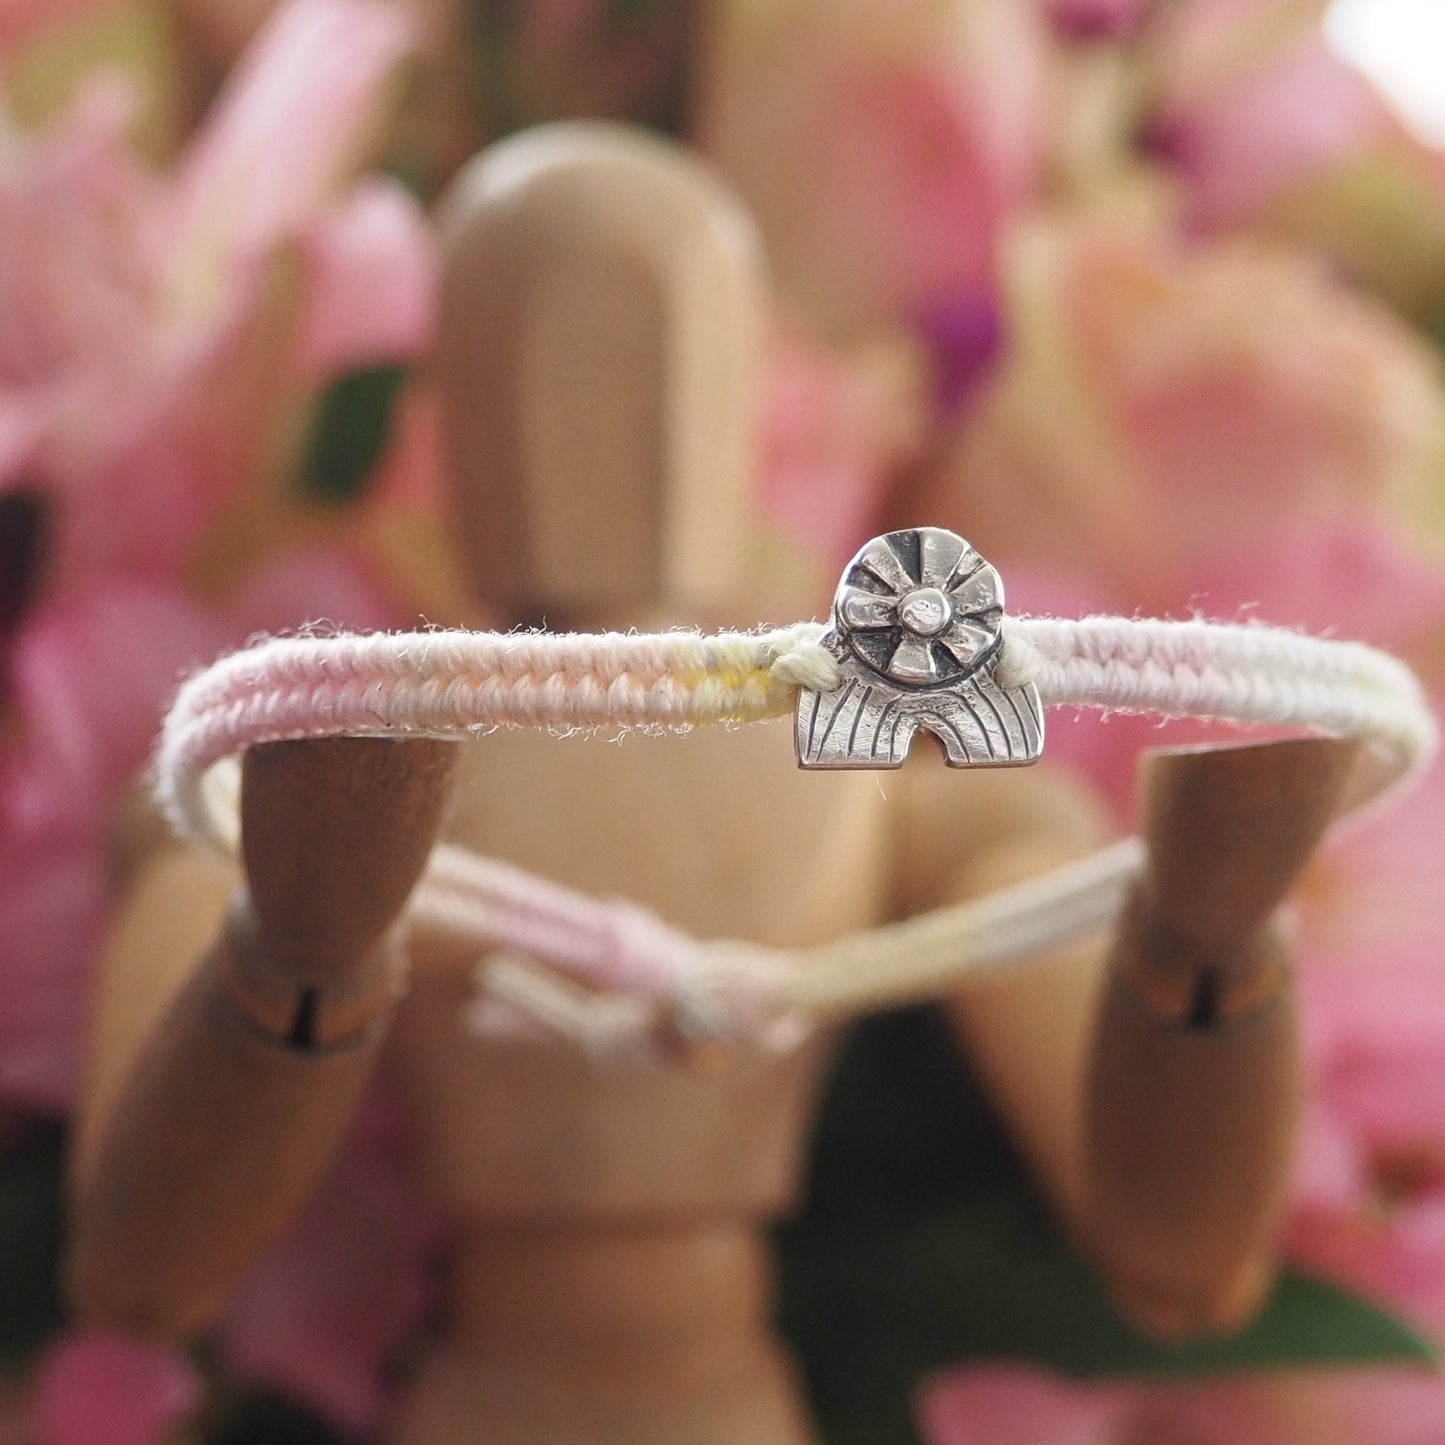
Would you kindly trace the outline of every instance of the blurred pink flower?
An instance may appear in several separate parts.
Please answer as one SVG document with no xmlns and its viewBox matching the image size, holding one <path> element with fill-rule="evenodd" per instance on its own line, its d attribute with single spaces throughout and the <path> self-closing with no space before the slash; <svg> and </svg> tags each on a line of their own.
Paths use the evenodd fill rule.
<svg viewBox="0 0 1445 1445">
<path fill-rule="evenodd" d="M 883 508 L 885 493 L 903 467 L 918 457 L 924 441 L 925 417 L 922 369 L 905 345 L 883 343 L 844 352 L 822 347 L 800 329 L 781 322 L 774 327 L 765 375 L 756 500 L 762 517 L 802 544 L 830 571 L 842 566 L 872 530 Z"/>
<path fill-rule="evenodd" d="M 0 0 L 0 57 L 49 28 L 85 11 L 102 9 L 114 0 Z"/>
<path fill-rule="evenodd" d="M 1312 868 L 1298 909 L 1305 965 L 1301 977 L 1309 1074 L 1310 1125 L 1306 1131 L 1287 1240 L 1290 1257 L 1405 1312 L 1438 1336 L 1445 1337 L 1445 967 L 1445 934 L 1438 915 L 1438 843 L 1445 820 L 1445 768 L 1435 767 L 1419 790 L 1388 815 L 1366 823 L 1321 856 Z"/>
<path fill-rule="evenodd" d="M 1043 0 L 1043 8 L 1056 32 L 1067 38 L 1077 40 L 1115 40 L 1134 35 L 1150 10 L 1150 0 Z"/>
<path fill-rule="evenodd" d="M 7 861 L 0 888 L 0 1098 L 50 1112 L 68 1107 L 78 1082 L 89 971 L 109 903 L 108 819 L 117 799 L 143 766 L 166 705 L 184 673 L 260 630 L 281 630 L 318 620 L 364 628 L 391 626 L 401 620 L 396 607 L 352 560 L 335 550 L 293 550 L 269 558 L 225 608 L 208 607 L 175 582 L 110 577 L 39 608 L 20 633 L 10 663 L 11 735 L 0 741 L 0 853 Z"/>
<path fill-rule="evenodd" d="M 0 490 L 23 472 L 61 501 L 51 586 L 64 587 L 107 567 L 175 570 L 216 515 L 222 499 L 265 476 L 270 440 L 288 430 L 301 389 L 292 358 L 299 318 L 319 324 L 323 334 L 300 338 L 312 371 L 329 356 L 343 277 L 367 285 L 366 304 L 352 308 L 376 316 L 366 343 L 413 351 L 426 335 L 430 256 L 425 231 L 393 191 L 366 190 L 338 209 L 408 38 L 404 18 L 384 0 L 292 0 L 265 30 L 172 177 L 147 172 L 127 149 L 127 98 L 110 82 L 94 80 L 56 132 L 30 141 L 14 136 L 0 160 L 0 306 L 9 319 L 0 343 Z M 286 257 L 305 241 L 322 288 L 317 310 L 304 308 Z"/>
<path fill-rule="evenodd" d="M 1244 226 L 1290 240 L 1332 258 L 1351 275 L 1382 291 L 1395 304 L 1424 319 L 1445 299 L 1445 153 L 1410 133 L 1368 81 L 1325 43 L 1323 0 L 1187 0 L 1162 8 L 1148 30 L 1144 59 L 1153 89 L 1148 129 L 1156 155 L 1184 180 L 1194 222 L 1209 229 Z"/>
<path fill-rule="evenodd" d="M 111 808 L 143 763 L 164 707 L 182 672 L 259 628 L 282 629 L 324 616 L 366 627 L 398 621 L 396 610 L 352 560 L 324 548 L 271 557 L 230 583 L 223 603 L 202 601 L 184 570 L 222 508 L 267 479 L 307 397 L 339 369 L 412 355 L 429 335 L 433 248 L 418 209 L 389 181 L 350 186 L 409 35 L 407 20 L 387 0 L 291 0 L 266 27 L 173 176 L 151 172 L 129 150 L 127 93 L 103 77 L 84 84 L 67 118 L 38 137 L 5 134 L 0 156 L 0 536 L 0 852 L 14 861 L 0 884 L 1 1094 L 37 1107 L 63 1107 L 74 1089 L 85 981 L 106 901 L 106 833 Z"/>
<path fill-rule="evenodd" d="M 1036 188 L 1041 162 L 1046 34 L 1036 9 L 1012 0 L 974 0 L 945 6 L 921 0 L 880 6 L 868 0 L 790 0 L 765 7 L 732 0 L 719 15 L 702 90 L 698 130 L 702 146 L 729 174 L 754 209 L 785 292 L 830 336 L 876 325 L 926 323 L 940 310 L 993 306 L 999 230 Z"/>
<path fill-rule="evenodd" d="M 408 1165 L 408 1146 L 400 1117 L 379 1094 L 373 1094 L 348 1147 L 299 1220 L 278 1244 L 270 1249 L 235 1292 L 220 1325 L 229 1363 L 246 1377 L 285 1390 L 347 1428 L 360 1431 L 374 1426 L 386 1403 L 396 1354 L 431 1303 L 428 1266 L 441 1238 L 438 1218 L 422 1200 Z"/>
<path fill-rule="evenodd" d="M 87 1330 L 62 1335 L 44 1351 L 36 1368 L 30 1405 L 33 1445 L 163 1445 L 178 1425 L 201 1404 L 202 1389 L 198 1374 L 186 1359 L 175 1352 L 101 1331 Z"/>
<path fill-rule="evenodd" d="M 0 974 L 5 979 L 0 1001 L 0 1110 L 12 1106 L 43 1115 L 67 1109 L 78 1085 L 87 1005 L 88 964 L 107 916 L 106 861 L 99 840 L 74 834 L 18 839 L 9 829 L 0 829 L 0 849 L 8 862 L 0 877 Z"/>
<path fill-rule="evenodd" d="M 1322 22 L 1325 5 L 1294 0 L 1188 0 L 1163 8 L 1150 31 L 1149 57 L 1154 88 L 1153 135 L 1161 155 L 1186 177 L 1196 220 L 1216 228 L 1258 218 L 1278 196 L 1361 149 L 1388 127 L 1388 112 L 1364 78 L 1328 48 Z"/>
<path fill-rule="evenodd" d="M 69 830 L 98 831 L 114 794 L 143 762 L 157 726 L 159 710 L 183 671 L 211 655 L 225 638 L 225 628 L 177 584 L 119 578 L 108 579 L 38 608 L 21 633 L 14 656 L 12 698 L 20 727 L 0 754 L 0 818 L 23 835 Z"/>
<path fill-rule="evenodd" d="M 1445 1436 L 1445 1379 L 1426 1371 L 1391 1370 L 1300 1372 L 1165 1382 L 1135 1380 L 1083 1383 L 1027 1365 L 987 1364 L 963 1368 L 940 1379 L 923 1393 L 918 1412 L 928 1445 L 1434 1445 Z"/>
<path fill-rule="evenodd" d="M 299 368 L 309 381 L 337 375 L 352 369 L 416 356 L 430 338 L 434 312 L 436 254 L 425 218 L 405 190 L 395 181 L 378 180 L 360 184 L 340 208 L 300 233 L 300 245 L 306 284 L 298 354 Z"/>
<path fill-rule="evenodd" d="M 0 1099 L 46 1112 L 66 1109 L 78 1084 L 90 964 L 108 904 L 107 809 L 144 760 L 161 710 L 183 667 L 210 654 L 226 632 L 175 585 L 114 580 L 39 608 L 16 635 L 1 681 L 11 720 L 0 746 L 0 852 L 7 860 L 0 891 Z"/>
<path fill-rule="evenodd" d="M 1188 605 L 1192 591 L 1239 552 L 1241 542 L 1338 524 L 1359 527 L 1420 496 L 1439 453 L 1445 410 L 1438 360 L 1418 336 L 1304 256 L 1242 242 L 1192 248 L 1149 227 L 1106 215 L 1016 228 L 1011 244 L 1006 296 L 1011 345 L 999 373 L 975 403 L 920 501 L 939 522 L 954 526 L 997 560 L 1023 563 L 1110 595 L 1113 605 L 1157 611 Z M 1208 600 L 1213 610 L 1247 598 Z"/>
<path fill-rule="evenodd" d="M 411 29 L 403 8 L 390 0 L 292 0 L 278 9 L 248 49 L 179 166 L 168 208 L 171 301 L 183 321 L 194 309 L 207 316 L 228 303 L 235 271 L 293 236 L 337 196 L 340 185 L 365 161 L 390 82 L 411 41 Z"/>
</svg>

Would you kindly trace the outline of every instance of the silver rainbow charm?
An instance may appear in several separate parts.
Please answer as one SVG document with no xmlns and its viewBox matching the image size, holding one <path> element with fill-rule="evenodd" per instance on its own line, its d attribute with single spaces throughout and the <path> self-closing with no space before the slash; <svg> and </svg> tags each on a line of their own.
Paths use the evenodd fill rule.
<svg viewBox="0 0 1445 1445">
<path fill-rule="evenodd" d="M 1015 766 L 1035 762 L 1043 749 L 1044 725 L 1041 701 L 1032 683 L 1003 687 L 994 680 L 994 669 L 1000 656 L 1004 592 L 998 573 L 961 538 L 945 529 L 926 527 L 890 533 L 867 542 L 845 569 L 834 600 L 831 626 L 820 640 L 839 662 L 839 686 L 826 693 L 801 688 L 795 716 L 797 759 L 803 769 L 897 768 L 903 763 L 920 728 L 940 740 L 948 766 Z"/>
</svg>

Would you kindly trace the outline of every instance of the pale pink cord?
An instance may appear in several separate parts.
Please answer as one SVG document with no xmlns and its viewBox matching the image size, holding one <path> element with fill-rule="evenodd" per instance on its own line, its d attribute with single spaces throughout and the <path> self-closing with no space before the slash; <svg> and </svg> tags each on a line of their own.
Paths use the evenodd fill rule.
<svg viewBox="0 0 1445 1445">
<path fill-rule="evenodd" d="M 1343 808 L 1355 809 L 1424 771 L 1438 744 L 1437 722 L 1413 672 L 1392 655 L 1360 643 L 1323 639 L 1265 625 L 1091 617 L 1077 620 L 1045 618 L 1005 619 L 1005 677 L 1033 680 L 1047 706 L 1065 705 L 1295 728 L 1322 735 L 1360 738 L 1366 743 L 1362 765 Z"/>
<path fill-rule="evenodd" d="M 665 951 L 651 954 L 646 967 L 617 970 L 611 957 L 601 967 L 587 941 L 589 918 L 602 930 L 613 905 L 550 884 L 548 900 L 577 927 L 532 933 L 514 926 L 507 879 L 494 874 L 489 863 L 449 849 L 438 878 L 429 876 L 412 903 L 417 920 L 464 932 L 478 950 L 480 986 L 503 1008 L 480 1006 L 472 1015 L 485 1031 L 542 1024 L 594 1054 L 648 1053 L 662 1012 L 686 1033 L 760 1047 L 791 1048 L 819 1021 L 928 997 L 982 976 L 995 976 L 1106 923 L 1118 910 L 1143 857 L 1138 839 L 1125 840 L 1077 862 L 982 897 L 809 948 L 780 950 L 732 940 L 693 940 L 637 908 L 630 911 L 665 941 Z"/>
<path fill-rule="evenodd" d="M 805 624 L 765 634 L 548 635 L 451 632 L 273 639 L 224 659 L 184 684 L 166 722 L 155 761 L 159 797 L 180 830 L 227 848 L 234 822 L 217 816 L 201 782 L 210 767 L 258 742 L 336 735 L 467 736 L 505 725 L 572 730 L 594 727 L 688 727 L 716 721 L 748 722 L 788 712 L 800 685 L 827 689 L 835 663 L 818 643 L 819 625 Z M 1035 681 L 1044 703 L 1270 725 L 1366 740 L 1366 764 L 1347 802 L 1356 807 L 1421 769 L 1435 747 L 1436 725 L 1413 674 L 1396 659 L 1363 645 L 1318 639 L 1264 626 L 1097 618 L 1072 620 L 1006 619 L 1002 671 L 1010 682 Z"/>
<path fill-rule="evenodd" d="M 504 726 L 535 726 L 566 732 L 589 728 L 658 727 L 680 729 L 715 721 L 745 722 L 782 714 L 789 706 L 797 685 L 772 674 L 775 661 L 818 633 L 807 626 L 760 634 L 497 634 L 460 631 L 274 638 L 226 657 L 184 683 L 166 720 L 155 759 L 156 794 L 179 831 L 227 850 L 234 846 L 234 821 L 215 816 L 214 805 L 229 802 L 224 793 L 208 797 L 201 783 L 209 768 L 259 742 L 341 735 L 401 735 L 457 738 Z"/>
<path fill-rule="evenodd" d="M 697 944 L 640 906 L 624 899 L 598 899 L 522 870 L 448 844 L 436 847 L 413 903 L 413 912 L 477 938 L 479 947 L 509 950 L 550 964 L 598 988 L 662 997 L 670 993 Z"/>
</svg>

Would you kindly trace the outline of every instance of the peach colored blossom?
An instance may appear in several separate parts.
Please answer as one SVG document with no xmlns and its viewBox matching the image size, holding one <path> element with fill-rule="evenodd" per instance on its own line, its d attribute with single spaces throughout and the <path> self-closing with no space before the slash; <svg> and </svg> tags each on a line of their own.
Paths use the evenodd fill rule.
<svg viewBox="0 0 1445 1445">
<path fill-rule="evenodd" d="M 1001 560 L 1018 560 L 1079 581 L 1104 578 L 1118 605 L 1158 610 L 1185 605 L 1202 572 L 1226 563 L 1242 540 L 1367 518 L 1418 499 L 1439 455 L 1445 409 L 1438 359 L 1417 335 L 1305 256 L 1242 241 L 1195 248 L 1151 226 L 1124 223 L 1106 214 L 1017 229 L 1011 243 L 1005 296 L 1011 345 L 998 374 L 967 415 L 923 499 L 931 514 Z"/>
<path fill-rule="evenodd" d="M 1328 48 L 1323 27 L 1324 0 L 1188 0 L 1163 9 L 1149 32 L 1148 56 L 1153 90 L 1153 135 L 1162 156 L 1186 178 L 1196 220 L 1209 227 L 1220 227 L 1258 218 L 1280 194 L 1300 185 L 1366 146 L 1388 126 L 1388 111 L 1363 77 Z"/>
<path fill-rule="evenodd" d="M 871 325 L 924 320 L 937 308 L 992 300 L 999 230 L 1037 187 L 1041 161 L 1046 35 L 1038 12 L 1013 0 L 905 0 L 882 7 L 867 0 L 791 0 L 762 7 L 735 0 L 721 8 L 702 88 L 698 130 L 702 146 L 727 172 L 756 212 L 782 287 L 827 334 L 850 333 Z"/>
<path fill-rule="evenodd" d="M 1145 66 L 1152 82 L 1147 132 L 1156 156 L 1185 183 L 1194 222 L 1213 230 L 1242 226 L 1299 243 L 1328 257 L 1411 313 L 1426 319 L 1445 294 L 1445 157 L 1438 148 L 1411 134 L 1364 77 L 1326 45 L 1321 0 L 1186 0 L 1163 8 L 1146 33 Z"/>
<path fill-rule="evenodd" d="M 50 27 L 88 10 L 103 10 L 110 0 L 0 0 L 0 58 Z"/>
</svg>

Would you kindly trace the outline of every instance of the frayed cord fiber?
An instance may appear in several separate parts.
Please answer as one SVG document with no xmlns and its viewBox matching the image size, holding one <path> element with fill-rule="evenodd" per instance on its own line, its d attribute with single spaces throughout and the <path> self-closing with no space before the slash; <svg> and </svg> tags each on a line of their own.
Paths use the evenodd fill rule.
<svg viewBox="0 0 1445 1445">
<path fill-rule="evenodd" d="M 270 638 L 226 656 L 184 682 L 167 717 L 154 757 L 156 796 L 179 832 L 227 849 L 234 847 L 234 823 L 212 816 L 202 781 L 211 767 L 259 743 L 340 735 L 457 738 L 503 726 L 528 726 L 564 730 L 643 727 L 682 729 L 713 722 L 749 722 L 788 713 L 797 685 L 774 674 L 777 662 L 822 632 L 817 623 L 760 633 L 560 634 L 445 631 Z"/>
<path fill-rule="evenodd" d="M 164 726 L 154 762 L 158 797 L 178 830 L 227 850 L 235 845 L 234 790 L 204 785 L 214 766 L 258 743 L 337 735 L 459 738 L 503 725 L 560 730 L 645 727 L 679 729 L 715 722 L 749 722 L 788 714 L 800 687 L 829 691 L 839 675 L 818 623 L 758 633 L 562 634 L 447 631 L 273 638 L 223 658 L 183 684 Z M 1361 644 L 1322 639 L 1263 625 L 1093 617 L 1089 619 L 1005 618 L 998 669 L 1010 686 L 1033 681 L 1044 703 L 1282 727 L 1366 740 L 1365 762 L 1346 803 L 1354 808 L 1419 773 L 1436 748 L 1436 723 L 1416 678 L 1398 659 Z"/>
<path fill-rule="evenodd" d="M 1225 624 L 1192 619 L 1177 621 L 1100 616 L 1081 619 L 1025 618 L 1005 620 L 1006 648 L 1019 654 L 1012 665 L 1035 683 L 1046 706 L 1072 706 L 1286 728 L 1328 736 L 1360 738 L 1367 746 L 1342 806 L 1351 811 L 1419 778 L 1437 750 L 1439 737 L 1435 716 L 1414 673 L 1394 656 L 1364 644 L 1320 638 L 1256 622 Z"/>
</svg>

